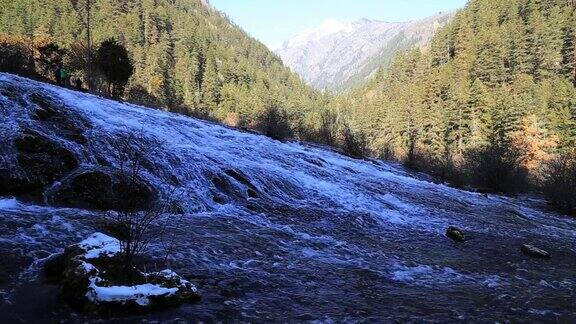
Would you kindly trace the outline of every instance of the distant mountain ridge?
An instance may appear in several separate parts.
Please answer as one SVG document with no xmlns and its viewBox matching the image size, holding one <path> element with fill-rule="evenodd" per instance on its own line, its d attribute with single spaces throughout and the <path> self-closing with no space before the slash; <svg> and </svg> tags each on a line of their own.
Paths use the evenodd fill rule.
<svg viewBox="0 0 576 324">
<path fill-rule="evenodd" d="M 387 66 L 396 53 L 413 46 L 425 47 L 429 42 L 437 29 L 445 25 L 453 16 L 456 12 L 444 12 L 422 20 L 410 22 L 388 22 L 366 19 L 362 19 L 352 23 L 344 23 L 334 20 L 327 20 L 317 28 L 305 30 L 287 41 L 276 52 L 289 67 L 311 85 L 319 89 L 344 90 L 363 84 L 382 66 Z"/>
</svg>

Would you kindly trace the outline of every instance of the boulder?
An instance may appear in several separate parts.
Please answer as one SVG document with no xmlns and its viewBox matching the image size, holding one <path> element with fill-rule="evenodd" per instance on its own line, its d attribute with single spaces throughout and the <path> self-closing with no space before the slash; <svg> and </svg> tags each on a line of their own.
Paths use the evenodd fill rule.
<svg viewBox="0 0 576 324">
<path fill-rule="evenodd" d="M 521 246 L 521 252 L 525 255 L 534 258 L 542 258 L 546 259 L 551 257 L 549 253 L 546 251 L 532 245 L 528 244 L 525 244 Z"/>
<path fill-rule="evenodd" d="M 43 268 L 43 272 L 45 281 L 49 283 L 55 283 L 60 282 L 63 278 L 66 263 L 66 259 L 64 253 L 57 253 L 50 256 L 44 261 Z"/>
<path fill-rule="evenodd" d="M 133 179 L 129 179 L 118 172 L 108 168 L 96 168 L 94 169 L 80 170 L 63 179 L 51 195 L 49 199 L 50 203 L 57 206 L 61 206 L 105 211 L 109 210 L 126 211 L 134 211 L 143 210 L 149 207 L 155 199 L 155 193 L 151 187 L 145 181 L 138 177 Z"/>
<path fill-rule="evenodd" d="M 134 268 L 128 269 L 124 266 L 120 242 L 116 239 L 101 233 L 94 233 L 89 237 L 77 244 L 67 247 L 63 255 L 44 265 L 45 273 L 52 273 L 52 278 L 61 278 L 62 292 L 64 299 L 77 309 L 89 312 L 108 315 L 113 314 L 125 315 L 138 314 L 200 300 L 200 295 L 196 286 L 171 270 L 149 273 L 141 272 Z M 128 271 L 131 276 L 125 276 Z"/>
<path fill-rule="evenodd" d="M 466 241 L 466 237 L 463 230 L 460 229 L 452 226 L 448 228 L 445 235 L 454 241 L 457 242 L 461 243 Z"/>
<path fill-rule="evenodd" d="M 26 175 L 26 181 L 14 180 L 10 182 L 13 188 L 11 190 L 18 194 L 18 191 L 29 191 L 41 189 L 54 182 L 60 179 L 68 173 L 77 168 L 78 162 L 73 152 L 64 147 L 59 143 L 40 133 L 29 129 L 25 129 L 20 137 L 15 140 L 15 145 L 18 152 L 17 157 L 19 166 Z"/>
<path fill-rule="evenodd" d="M 0 169 L 0 196 L 19 196 L 27 193 L 31 193 L 35 190 L 40 189 L 38 188 L 43 187 L 37 183 L 32 183 L 29 178 L 23 177 L 19 177 L 8 169 Z"/>
</svg>

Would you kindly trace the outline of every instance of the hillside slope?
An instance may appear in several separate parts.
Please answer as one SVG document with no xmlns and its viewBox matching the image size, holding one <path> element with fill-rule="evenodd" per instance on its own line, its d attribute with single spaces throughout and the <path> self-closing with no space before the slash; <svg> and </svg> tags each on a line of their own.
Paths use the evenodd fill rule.
<svg viewBox="0 0 576 324">
<path fill-rule="evenodd" d="M 423 20 L 410 22 L 392 23 L 374 20 L 364 19 L 348 24 L 341 23 L 336 21 L 328 21 L 315 29 L 305 31 L 284 43 L 282 47 L 276 51 L 283 61 L 306 81 L 317 89 L 344 90 L 363 84 L 369 80 L 379 68 L 388 66 L 395 55 L 413 46 L 424 47 L 428 44 L 437 29 L 445 25 L 454 13 L 442 13 Z"/>
<path fill-rule="evenodd" d="M 283 65 L 280 59 L 262 44 L 249 36 L 205 1 L 197 0 L 165 0 L 151 1 L 129 0 L 93 0 L 92 5 L 91 26 L 94 45 L 110 38 L 117 39 L 127 47 L 135 65 L 135 72 L 130 82 L 127 96 L 129 100 L 216 119 L 222 121 L 226 119 L 242 126 L 252 126 L 269 106 L 280 106 L 288 112 L 294 125 L 300 125 L 304 115 L 313 109 L 317 94 L 301 82 L 299 78 Z M 64 0 L 0 0 L 0 33 L 38 38 L 51 37 L 60 45 L 71 51 L 66 65 L 76 70 L 84 57 L 86 30 L 84 22 L 86 15 L 81 4 L 75 8 L 73 4 L 83 2 Z M 74 71 L 83 75 L 87 71 Z"/>
<path fill-rule="evenodd" d="M 398 57 L 386 73 L 381 73 L 371 82 L 354 93 L 344 105 L 352 108 L 351 115 L 369 136 L 374 152 L 417 163 L 416 158 L 427 160 L 420 163 L 423 168 L 437 168 L 438 173 L 446 175 L 461 173 L 476 185 L 499 191 L 511 190 L 518 176 L 513 173 L 520 169 L 530 173 L 530 181 L 537 183 L 549 175 L 543 166 L 560 155 L 575 158 L 576 144 L 576 4 L 562 0 L 544 1 L 522 0 L 473 0 L 444 28 L 439 31 L 433 39 L 429 51 L 414 50 Z M 498 168 L 503 176 L 493 176 Z M 461 170 L 449 170 L 452 166 Z"/>
<path fill-rule="evenodd" d="M 56 288 L 41 282 L 38 269 L 46 257 L 98 229 L 103 214 L 85 207 L 106 208 L 102 179 L 113 177 L 128 151 L 135 151 L 144 163 L 139 177 L 157 200 L 177 190 L 180 211 L 169 228 L 176 244 L 170 262 L 174 270 L 197 283 L 203 296 L 201 303 L 145 316 L 146 320 L 157 321 L 181 318 L 201 321 L 268 322 L 331 321 L 339 322 L 436 321 L 494 322 L 517 321 L 575 321 L 576 221 L 545 211 L 537 199 L 515 199 L 461 191 L 413 177 L 400 167 L 378 161 L 355 160 L 326 149 L 295 143 L 285 143 L 178 115 L 99 98 L 0 73 L 0 255 L 0 320 L 36 322 L 48 315 L 55 321 L 90 321 L 89 315 L 75 313 L 58 301 Z M 550 260 L 529 259 L 520 252 L 521 244 L 536 244 L 553 254 Z M 464 228 L 470 241 L 458 245 L 443 235 L 450 224 Z M 162 242 L 153 242 L 149 250 L 154 262 L 163 262 Z M 127 146 L 120 140 L 128 136 L 135 140 Z"/>
</svg>

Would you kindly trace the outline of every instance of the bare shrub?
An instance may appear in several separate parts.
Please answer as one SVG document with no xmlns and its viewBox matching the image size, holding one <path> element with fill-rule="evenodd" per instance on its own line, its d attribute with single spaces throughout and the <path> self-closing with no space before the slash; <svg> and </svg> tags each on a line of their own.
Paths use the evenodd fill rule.
<svg viewBox="0 0 576 324">
<path fill-rule="evenodd" d="M 270 105 L 263 113 L 258 120 L 257 125 L 257 129 L 265 135 L 271 138 L 278 140 L 285 140 L 292 137 L 293 133 L 290 127 L 289 120 L 288 116 L 285 110 L 279 108 L 275 105 Z"/>
<path fill-rule="evenodd" d="M 463 162 L 459 157 L 451 156 L 447 155 L 440 157 L 431 154 L 426 150 L 419 148 L 414 148 L 409 158 L 406 159 L 403 164 L 408 167 L 420 171 L 424 171 L 431 174 L 434 178 L 449 182 L 453 186 L 461 187 L 465 186 L 466 182 L 464 171 L 462 168 Z"/>
<path fill-rule="evenodd" d="M 364 157 L 368 155 L 368 140 L 365 134 L 360 131 L 353 130 L 350 126 L 346 124 L 342 129 L 342 150 L 347 154 L 351 156 L 360 158 Z"/>
<path fill-rule="evenodd" d="M 0 71 L 22 74 L 26 75 L 34 73 L 34 66 L 33 49 L 30 40 L 20 36 L 0 35 Z"/>
<path fill-rule="evenodd" d="M 483 189 L 497 192 L 510 193 L 524 191 L 529 187 L 527 181 L 528 175 L 526 170 L 519 165 L 519 152 L 510 146 L 501 144 L 503 145 L 490 145 L 469 151 L 466 155 L 466 163 L 465 168 L 466 176 L 470 183 Z"/>
<path fill-rule="evenodd" d="M 110 211 L 106 216 L 108 231 L 120 241 L 123 269 L 127 280 L 134 267 L 134 260 L 144 253 L 152 240 L 159 239 L 163 233 L 163 223 L 168 221 L 171 217 L 172 207 L 176 205 L 175 199 L 176 195 L 172 193 L 166 197 L 157 197 L 154 201 L 143 204 L 142 196 L 142 179 L 143 167 L 151 157 L 151 152 L 142 149 L 142 143 L 156 147 L 161 144 L 154 140 L 146 140 L 141 135 L 128 133 L 120 136 L 118 143 L 118 149 L 121 155 L 117 175 L 120 180 L 121 186 L 116 190 L 115 205 L 120 207 L 115 211 Z"/>
<path fill-rule="evenodd" d="M 58 45 L 47 38 L 42 38 L 34 41 L 35 51 L 34 57 L 36 64 L 36 68 L 38 73 L 48 79 L 52 79 L 54 81 L 58 81 L 54 79 L 54 73 L 56 69 L 56 66 L 63 63 L 64 56 L 66 55 L 66 51 L 58 46 Z"/>
<path fill-rule="evenodd" d="M 154 108 L 162 106 L 160 100 L 153 95 L 148 92 L 145 88 L 140 85 L 133 85 L 128 89 L 127 94 L 126 100 L 132 103 L 143 106 L 150 107 Z"/>
<path fill-rule="evenodd" d="M 551 204 L 563 211 L 576 216 L 576 156 L 562 156 L 551 162 L 545 167 L 546 173 L 545 171 L 543 190 Z"/>
</svg>

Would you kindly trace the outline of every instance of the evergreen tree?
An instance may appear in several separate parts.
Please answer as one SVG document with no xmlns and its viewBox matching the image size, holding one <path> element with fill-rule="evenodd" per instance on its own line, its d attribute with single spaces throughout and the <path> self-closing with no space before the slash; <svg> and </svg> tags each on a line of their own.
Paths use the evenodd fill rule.
<svg viewBox="0 0 576 324">
<path fill-rule="evenodd" d="M 110 39 L 103 42 L 97 50 L 96 65 L 100 71 L 104 74 L 108 84 L 108 93 L 114 97 L 120 97 L 123 93 L 126 85 L 134 70 L 133 65 L 126 49 L 126 48 L 119 44 L 114 40 Z"/>
<path fill-rule="evenodd" d="M 562 41 L 563 41 L 561 52 L 561 70 L 562 74 L 566 76 L 576 87 L 576 17 L 573 12 L 566 19 L 566 24 L 562 30 L 563 37 Z"/>
</svg>

